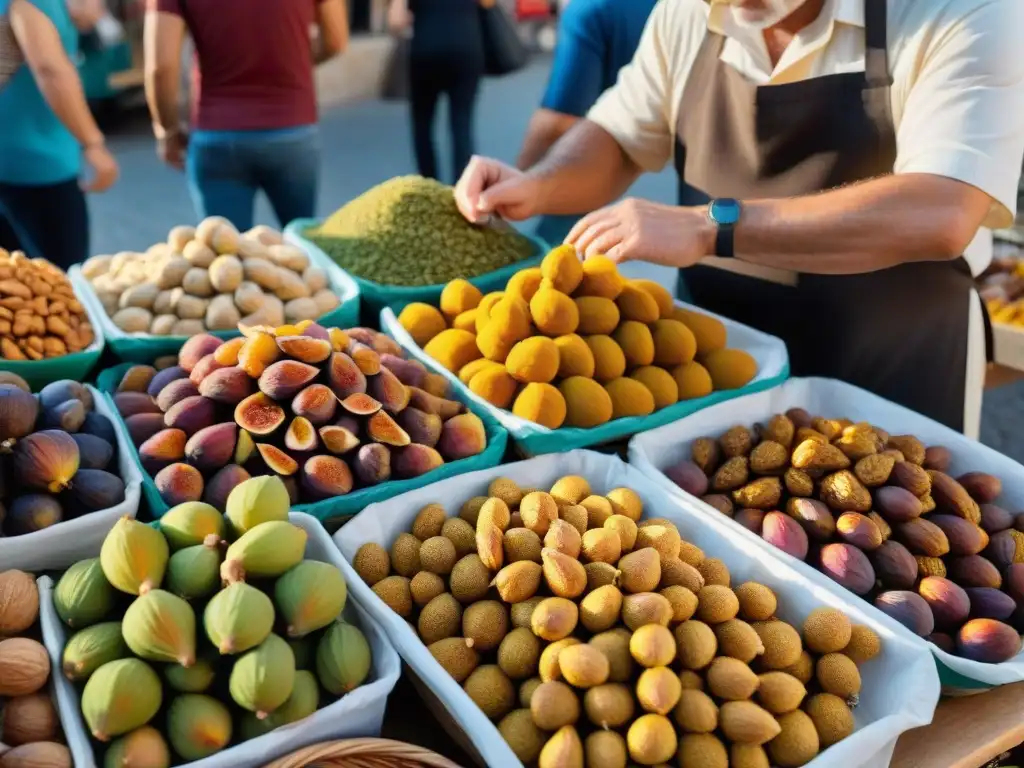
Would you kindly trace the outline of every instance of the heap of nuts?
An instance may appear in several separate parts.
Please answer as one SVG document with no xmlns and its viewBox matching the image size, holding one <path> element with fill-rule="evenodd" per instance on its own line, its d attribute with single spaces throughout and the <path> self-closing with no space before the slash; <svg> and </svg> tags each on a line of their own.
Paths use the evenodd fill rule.
<svg viewBox="0 0 1024 768">
<path fill-rule="evenodd" d="M 0 359 L 12 361 L 37 360 L 62 356 L 83 350 L 94 341 L 93 330 L 83 307 L 76 297 L 66 275 L 58 268 L 44 259 L 29 259 L 21 252 L 9 253 L 0 247 Z"/>
<path fill-rule="evenodd" d="M 665 469 L 666 475 L 687 492 L 698 497 L 781 550 L 816 566 L 825 575 L 947 652 L 982 663 L 1002 663 L 1021 653 L 1024 624 L 1024 519 L 1000 504 L 1001 479 L 977 470 L 955 477 L 947 473 L 954 458 L 946 446 L 927 446 L 914 435 L 893 435 L 870 423 L 815 417 L 796 407 L 752 429 L 736 425 L 717 438 L 703 437 L 693 441 L 690 458 Z"/>
</svg>

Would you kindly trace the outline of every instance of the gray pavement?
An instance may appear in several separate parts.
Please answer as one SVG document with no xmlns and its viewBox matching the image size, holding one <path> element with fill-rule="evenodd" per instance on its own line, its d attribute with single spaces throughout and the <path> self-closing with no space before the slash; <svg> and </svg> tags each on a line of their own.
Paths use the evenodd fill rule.
<svg viewBox="0 0 1024 768">
<path fill-rule="evenodd" d="M 122 165 L 122 178 L 112 192 L 90 198 L 94 254 L 145 248 L 165 237 L 170 227 L 195 220 L 183 176 L 159 163 L 144 115 L 121 120 L 113 127 L 110 142 Z M 385 179 L 414 171 L 406 105 L 393 102 L 369 102 L 332 109 L 322 116 L 321 132 L 323 157 L 319 215 L 328 215 L 350 199 Z M 509 78 L 488 81 L 483 90 L 477 117 L 478 152 L 513 162 L 532 110 L 542 95 L 547 73 L 547 62 L 541 61 Z M 986 392 L 982 434 L 982 441 L 1019 461 L 1024 461 L 1024 383 L 1019 383 Z M 674 198 L 674 177 L 668 172 L 640 179 L 632 194 L 668 202 Z M 630 270 L 672 286 L 675 278 L 670 270 L 646 265 L 631 265 Z M 256 219 L 262 223 L 275 224 L 268 205 L 260 199 Z M 441 167 L 447 167 L 443 130 L 438 132 Z"/>
</svg>

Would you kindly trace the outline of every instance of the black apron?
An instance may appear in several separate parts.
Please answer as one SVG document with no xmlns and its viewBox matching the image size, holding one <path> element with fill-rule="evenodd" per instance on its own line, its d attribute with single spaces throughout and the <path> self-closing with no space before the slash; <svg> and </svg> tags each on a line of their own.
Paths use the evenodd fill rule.
<svg viewBox="0 0 1024 768">
<path fill-rule="evenodd" d="M 969 314 L 974 283 L 965 259 L 910 263 L 870 273 L 838 276 L 788 273 L 789 285 L 750 275 L 759 269 L 736 260 L 717 260 L 729 269 L 743 270 L 746 275 L 703 264 L 682 271 L 682 278 L 695 304 L 781 338 L 788 344 L 792 375 L 829 377 L 847 381 L 930 417 L 958 431 L 963 430 Z M 887 37 L 886 0 L 865 0 L 866 72 L 836 74 L 804 81 L 758 87 L 719 59 L 725 38 L 708 30 L 687 82 L 679 114 L 675 163 L 682 184 L 680 204 L 703 204 L 709 197 L 774 198 L 804 195 L 891 173 L 896 159 L 895 131 L 891 111 Z M 686 192 L 686 184 L 705 194 Z"/>
</svg>

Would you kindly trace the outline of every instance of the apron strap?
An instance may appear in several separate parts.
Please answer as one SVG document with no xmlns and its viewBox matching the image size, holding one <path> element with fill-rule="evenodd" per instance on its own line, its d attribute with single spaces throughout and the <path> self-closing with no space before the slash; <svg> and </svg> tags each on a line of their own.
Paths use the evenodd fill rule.
<svg viewBox="0 0 1024 768">
<path fill-rule="evenodd" d="M 894 83 L 890 72 L 887 45 L 887 0 L 864 0 L 865 24 L 865 73 L 868 84 L 872 87 L 889 87 Z"/>
</svg>

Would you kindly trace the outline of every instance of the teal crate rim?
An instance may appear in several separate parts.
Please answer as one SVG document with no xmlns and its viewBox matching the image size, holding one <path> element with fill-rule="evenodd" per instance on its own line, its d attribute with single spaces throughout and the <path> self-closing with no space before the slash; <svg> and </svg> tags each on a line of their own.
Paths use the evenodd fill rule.
<svg viewBox="0 0 1024 768">
<path fill-rule="evenodd" d="M 531 434 L 517 434 L 516 430 L 503 423 L 513 441 L 531 456 L 601 445 L 677 421 L 691 414 L 717 404 L 777 387 L 790 377 L 790 367 L 787 352 L 785 361 L 776 375 L 757 380 L 739 389 L 718 391 L 706 397 L 682 401 L 647 416 L 634 416 L 617 419 L 595 428 L 563 427 L 552 429 L 535 424 L 530 425 Z M 503 414 L 511 417 L 511 410 L 498 408 L 471 391 L 458 377 L 424 352 L 398 323 L 392 310 L 386 307 L 381 313 L 380 323 L 382 330 L 395 338 L 410 357 L 419 361 L 436 373 L 445 376 L 462 401 L 472 402 L 481 409 L 490 413 L 501 423 Z M 552 450 L 554 442 L 561 446 Z"/>
<path fill-rule="evenodd" d="M 488 442 L 484 450 L 479 454 L 445 464 L 419 477 L 393 480 L 378 485 L 361 488 L 348 494 L 316 502 L 293 505 L 291 510 L 308 513 L 325 525 L 340 525 L 369 505 L 459 474 L 494 467 L 502 462 L 508 444 L 508 434 L 504 427 L 487 411 L 464 399 L 459 398 L 484 424 Z M 137 448 L 131 440 L 127 427 L 113 400 L 117 385 L 126 371 L 136 363 L 125 362 L 102 371 L 97 378 L 96 388 L 108 402 L 115 419 L 115 426 L 122 434 L 126 445 L 132 448 L 131 457 L 142 477 L 142 491 L 154 518 L 158 521 L 170 508 L 159 494 L 153 478 L 142 465 Z M 453 396 L 460 394 L 453 391 Z"/>
<path fill-rule="evenodd" d="M 420 300 L 423 296 L 435 292 L 439 294 L 447 284 L 443 283 L 418 286 L 398 286 L 371 281 L 353 274 L 337 265 L 347 276 L 365 290 L 395 294 L 395 300 L 387 302 L 387 306 L 398 306 Z M 501 280 L 503 284 L 517 272 L 525 268 L 538 265 L 550 249 L 550 244 L 532 234 L 518 233 L 538 247 L 537 255 L 467 279 L 471 284 L 492 283 Z M 309 228 L 321 225 L 324 221 L 320 219 L 298 219 L 289 223 L 284 230 L 287 239 L 309 251 L 316 251 L 329 261 L 330 257 L 318 246 L 306 237 L 305 233 Z"/>
</svg>

